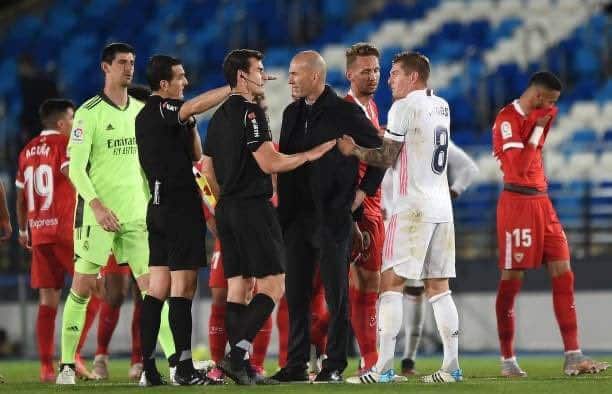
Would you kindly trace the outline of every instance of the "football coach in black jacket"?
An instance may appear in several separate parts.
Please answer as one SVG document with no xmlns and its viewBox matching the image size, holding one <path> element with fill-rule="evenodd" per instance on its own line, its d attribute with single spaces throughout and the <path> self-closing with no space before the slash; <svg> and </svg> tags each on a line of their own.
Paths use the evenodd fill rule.
<svg viewBox="0 0 612 394">
<path fill-rule="evenodd" d="M 315 380 L 319 382 L 339 382 L 347 365 L 348 299 L 348 265 L 352 228 L 351 208 L 357 187 L 358 161 L 355 157 L 345 157 L 335 148 L 316 161 L 289 172 L 278 175 L 279 217 L 283 232 L 287 255 L 286 288 L 290 324 L 287 365 L 273 377 L 281 381 L 304 381 L 308 379 L 306 370 L 310 352 L 310 303 L 315 265 L 319 264 L 330 316 L 327 347 L 327 358 Z M 295 101 L 286 107 L 283 116 L 279 146 L 280 152 L 289 154 L 302 151 L 334 138 L 339 138 L 344 134 L 351 135 L 359 145 L 369 148 L 378 148 L 381 144 L 378 132 L 364 113 L 356 104 L 345 101 L 325 84 L 326 63 L 316 51 L 305 51 L 297 54 L 290 63 L 289 81 Z M 377 176 L 366 176 L 359 187 L 367 191 L 370 183 L 376 188 L 379 180 Z"/>
</svg>

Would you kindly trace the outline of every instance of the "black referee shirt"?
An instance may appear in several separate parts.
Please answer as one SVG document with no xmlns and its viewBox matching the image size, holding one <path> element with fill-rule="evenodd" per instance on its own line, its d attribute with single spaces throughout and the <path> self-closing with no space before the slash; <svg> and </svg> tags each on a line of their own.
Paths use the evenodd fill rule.
<svg viewBox="0 0 612 394">
<path fill-rule="evenodd" d="M 262 197 L 267 199 L 272 196 L 273 189 L 270 175 L 263 173 L 252 154 L 263 143 L 272 140 L 268 123 L 264 111 L 256 104 L 239 95 L 231 95 L 217 110 L 210 121 L 203 149 L 204 154 L 212 158 L 216 177 L 220 187 L 221 198 L 243 198 Z"/>
<path fill-rule="evenodd" d="M 147 100 L 145 105 L 136 118 L 136 140 L 138 147 L 139 159 L 147 179 L 151 193 L 155 196 L 155 191 L 158 190 L 162 198 L 164 194 L 169 194 L 191 190 L 197 190 L 192 170 L 193 152 L 193 119 L 182 123 L 179 117 L 179 110 L 183 102 L 182 100 L 163 98 L 157 95 L 152 95 Z"/>
</svg>

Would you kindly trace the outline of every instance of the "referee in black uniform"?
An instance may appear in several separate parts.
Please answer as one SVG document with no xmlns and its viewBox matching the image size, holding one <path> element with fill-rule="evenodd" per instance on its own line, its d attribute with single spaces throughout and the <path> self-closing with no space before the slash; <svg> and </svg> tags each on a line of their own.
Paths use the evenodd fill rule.
<svg viewBox="0 0 612 394">
<path fill-rule="evenodd" d="M 164 300 L 169 296 L 169 319 L 178 358 L 178 364 L 174 380 L 181 385 L 204 384 L 208 382 L 205 376 L 194 369 L 191 356 L 191 332 L 192 328 L 191 305 L 197 285 L 197 269 L 205 263 L 205 226 L 200 195 L 192 171 L 192 163 L 201 159 L 201 144 L 193 116 L 207 110 L 220 103 L 229 93 L 229 87 L 219 88 L 202 94 L 188 101 L 183 101 L 183 89 L 188 83 L 180 60 L 166 55 L 154 55 L 147 64 L 147 79 L 153 92 L 136 119 L 136 138 L 140 162 L 146 176 L 151 196 L 147 211 L 150 256 L 149 260 L 150 278 L 149 288 L 143 302 L 141 332 L 144 370 L 141 385 L 159 385 L 164 383 L 155 366 L 154 353 L 160 322 L 161 311 Z"/>
<path fill-rule="evenodd" d="M 238 384 L 274 384 L 278 381 L 257 379 L 246 358 L 253 339 L 274 308 L 284 291 L 284 250 L 280 227 L 275 211 L 269 200 L 273 193 L 270 174 L 292 170 L 306 162 L 318 159 L 335 145 L 335 141 L 326 142 L 308 151 L 289 155 L 280 154 L 274 148 L 265 112 L 254 101 L 254 97 L 264 95 L 264 85 L 267 78 L 264 73 L 261 53 L 253 50 L 241 49 L 229 52 L 223 63 L 224 76 L 232 89 L 232 94 L 215 113 L 210 122 L 204 146 L 204 174 L 212 184 L 212 188 L 220 193 L 215 211 L 217 231 L 221 244 L 225 276 L 228 280 L 228 290 L 226 314 L 226 329 L 231 349 L 219 366 L 224 372 Z M 257 292 L 248 304 L 247 299 L 254 278 L 257 284 Z"/>
</svg>

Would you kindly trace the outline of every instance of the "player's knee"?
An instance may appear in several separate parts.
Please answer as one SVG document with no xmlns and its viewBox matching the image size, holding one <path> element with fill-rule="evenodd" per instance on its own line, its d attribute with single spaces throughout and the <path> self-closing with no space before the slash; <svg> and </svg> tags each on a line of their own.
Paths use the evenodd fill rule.
<svg viewBox="0 0 612 394">
<path fill-rule="evenodd" d="M 284 274 L 279 274 L 266 277 L 262 279 L 258 279 L 257 283 L 257 287 L 258 293 L 262 293 L 265 294 L 274 300 L 277 304 L 284 293 Z"/>
<path fill-rule="evenodd" d="M 40 305 L 44 305 L 53 308 L 57 308 L 59 304 L 60 300 L 60 294 L 61 294 L 60 290 L 52 289 L 40 289 L 40 299 L 39 301 Z"/>
<path fill-rule="evenodd" d="M 227 295 L 228 293 L 226 288 L 211 288 L 211 298 L 212 304 L 217 305 L 223 305 L 226 303 L 227 299 Z"/>
<path fill-rule="evenodd" d="M 87 298 L 95 291 L 96 287 L 96 275 L 90 274 L 82 274 L 75 271 L 71 288 L 74 293 L 80 297 Z"/>
<path fill-rule="evenodd" d="M 107 289 L 105 301 L 111 306 L 115 308 L 117 308 L 121 306 L 124 300 L 125 296 L 122 290 L 120 289 Z"/>
<path fill-rule="evenodd" d="M 571 271 L 570 261 L 566 260 L 564 261 L 556 261 L 548 262 L 547 265 L 548 270 L 551 277 L 556 277 L 564 274 L 567 272 Z"/>
<path fill-rule="evenodd" d="M 378 292 L 380 285 L 380 275 L 378 271 L 374 271 L 366 269 L 359 267 L 357 270 L 357 275 L 356 288 L 361 291 L 366 292 Z"/>
<path fill-rule="evenodd" d="M 449 286 L 448 279 L 426 279 L 425 282 L 425 293 L 427 298 L 430 299 L 435 296 L 449 291 Z"/>
</svg>

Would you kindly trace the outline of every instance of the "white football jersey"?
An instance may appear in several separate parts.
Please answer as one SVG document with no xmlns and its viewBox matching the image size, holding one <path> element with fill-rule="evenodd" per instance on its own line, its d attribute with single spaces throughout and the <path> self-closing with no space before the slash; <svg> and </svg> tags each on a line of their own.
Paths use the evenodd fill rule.
<svg viewBox="0 0 612 394">
<path fill-rule="evenodd" d="M 404 143 L 395 165 L 387 171 L 382 183 L 383 206 L 388 216 L 405 211 L 411 211 L 410 215 L 425 222 L 436 223 L 449 222 L 453 220 L 447 173 L 448 150 L 450 137 L 450 113 L 448 103 L 443 99 L 434 95 L 430 89 L 412 91 L 405 98 L 395 101 L 389 110 L 387 127 L 385 138 Z"/>
</svg>

